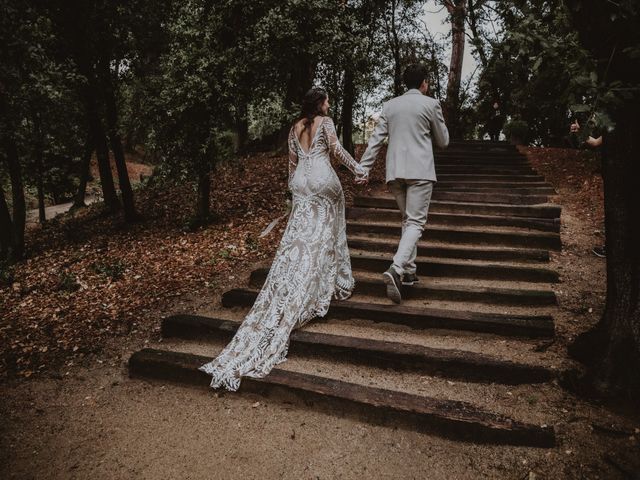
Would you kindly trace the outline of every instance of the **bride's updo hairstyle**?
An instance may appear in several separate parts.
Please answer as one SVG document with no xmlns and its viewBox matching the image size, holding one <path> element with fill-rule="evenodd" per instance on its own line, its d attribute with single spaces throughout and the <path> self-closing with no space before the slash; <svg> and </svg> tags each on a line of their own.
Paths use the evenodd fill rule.
<svg viewBox="0 0 640 480">
<path fill-rule="evenodd" d="M 311 128 L 315 116 L 324 115 L 321 109 L 321 105 L 324 103 L 328 96 L 327 92 L 323 89 L 318 87 L 314 87 L 308 90 L 303 99 L 301 114 L 299 119 L 303 119 L 303 133 L 307 128 Z"/>
</svg>

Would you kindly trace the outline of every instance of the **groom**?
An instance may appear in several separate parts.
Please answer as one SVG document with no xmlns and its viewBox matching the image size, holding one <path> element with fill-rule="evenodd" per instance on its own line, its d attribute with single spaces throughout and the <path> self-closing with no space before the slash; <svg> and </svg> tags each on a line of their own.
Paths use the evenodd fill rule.
<svg viewBox="0 0 640 480">
<path fill-rule="evenodd" d="M 423 64 L 411 64 L 404 71 L 403 78 L 408 89 L 406 93 L 384 103 L 378 124 L 369 140 L 367 149 L 361 159 L 360 164 L 367 174 L 373 166 L 384 139 L 388 137 L 388 144 L 386 158 L 386 179 L 387 185 L 394 196 L 402 216 L 402 236 L 391 266 L 383 275 L 387 291 L 387 296 L 396 303 L 401 303 L 400 284 L 411 285 L 418 281 L 415 261 L 417 253 L 417 244 L 427 220 L 428 209 L 436 177 L 432 143 L 441 148 L 447 148 L 449 141 L 449 135 L 444 120 L 440 103 L 426 94 L 428 90 L 428 71 Z"/>
</svg>

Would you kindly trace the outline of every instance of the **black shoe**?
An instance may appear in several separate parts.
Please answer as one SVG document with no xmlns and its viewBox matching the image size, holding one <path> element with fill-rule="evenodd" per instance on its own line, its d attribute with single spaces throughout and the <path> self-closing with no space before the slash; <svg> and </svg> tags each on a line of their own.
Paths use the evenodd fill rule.
<svg viewBox="0 0 640 480">
<path fill-rule="evenodd" d="M 383 273 L 383 279 L 386 285 L 387 297 L 391 299 L 394 303 L 401 303 L 401 296 L 400 287 L 402 282 L 401 277 L 395 270 L 392 266 L 387 271 Z"/>
<path fill-rule="evenodd" d="M 605 258 L 606 257 L 606 253 L 605 246 L 597 246 L 592 249 L 592 252 L 597 256 L 601 258 Z"/>
<path fill-rule="evenodd" d="M 415 273 L 411 274 L 404 274 L 402 280 L 402 285 L 411 286 L 419 282 L 419 279 Z"/>
</svg>

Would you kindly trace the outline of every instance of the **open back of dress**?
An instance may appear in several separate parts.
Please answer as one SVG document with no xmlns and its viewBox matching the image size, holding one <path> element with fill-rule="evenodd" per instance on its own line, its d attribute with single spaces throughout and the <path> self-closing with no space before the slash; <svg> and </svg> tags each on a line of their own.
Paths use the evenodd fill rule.
<svg viewBox="0 0 640 480">
<path fill-rule="evenodd" d="M 273 367 L 286 359 L 291 331 L 303 325 L 316 316 L 325 316 L 332 298 L 345 299 L 351 295 L 354 285 L 346 236 L 343 189 L 330 162 L 330 153 L 335 156 L 356 175 L 363 175 L 362 167 L 339 144 L 333 121 L 326 116 L 318 127 L 307 152 L 302 148 L 292 126 L 289 136 L 289 187 L 293 195 L 292 208 L 284 233 L 265 282 L 254 304 L 230 342 L 215 359 L 198 368 L 212 376 L 211 387 L 216 388 L 222 386 L 230 390 L 238 390 L 242 376 L 265 377 Z"/>
</svg>

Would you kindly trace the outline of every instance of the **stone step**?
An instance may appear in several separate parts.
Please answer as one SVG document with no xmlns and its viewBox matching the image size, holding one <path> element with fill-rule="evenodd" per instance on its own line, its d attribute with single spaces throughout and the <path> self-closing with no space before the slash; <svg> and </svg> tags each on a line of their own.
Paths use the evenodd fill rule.
<svg viewBox="0 0 640 480">
<path fill-rule="evenodd" d="M 560 223 L 559 219 L 545 219 L 525 217 L 513 217 L 502 215 L 482 215 L 470 214 L 442 213 L 435 211 L 428 214 L 428 224 L 433 225 L 468 226 L 505 227 L 525 228 L 534 230 L 560 233 Z M 401 216 L 398 210 L 368 208 L 360 207 L 352 207 L 347 209 L 346 214 L 346 218 L 362 221 L 369 220 L 389 222 L 401 222 Z"/>
<path fill-rule="evenodd" d="M 537 283 L 549 283 L 558 282 L 559 278 L 556 271 L 548 268 L 519 265 L 499 264 L 465 261 L 449 261 L 442 259 L 432 259 L 424 257 L 417 257 L 415 263 L 420 273 L 425 276 L 430 277 L 467 278 L 495 280 L 507 280 Z M 392 256 L 373 255 L 368 252 L 359 252 L 352 249 L 351 254 L 352 268 L 375 272 L 384 272 L 392 262 Z"/>
<path fill-rule="evenodd" d="M 553 318 L 547 315 L 516 315 L 447 310 L 399 305 L 380 304 L 360 302 L 350 299 L 345 301 L 333 301 L 329 310 L 328 316 L 338 319 L 353 318 L 403 325 L 418 329 L 438 329 L 471 331 L 506 336 L 527 337 L 531 338 L 550 337 L 554 336 L 554 323 Z M 234 289 L 224 293 L 222 299 L 223 307 L 249 307 L 253 305 L 258 294 L 257 290 L 243 289 Z"/>
<path fill-rule="evenodd" d="M 549 201 L 549 194 L 521 194 L 474 192 L 441 191 L 435 188 L 432 195 L 433 200 L 445 201 L 470 202 L 496 204 L 525 205 L 530 205 L 543 204 Z"/>
<path fill-rule="evenodd" d="M 411 286 L 402 286 L 402 293 L 403 299 L 411 300 L 418 299 L 484 303 L 494 305 L 534 306 L 557 305 L 557 299 L 554 292 L 550 290 L 503 288 L 449 284 L 445 285 L 433 285 L 429 277 L 423 276 L 421 281 Z M 353 271 L 356 282 L 356 293 L 381 297 L 386 296 L 386 286 L 379 276 L 374 277 L 366 272 Z M 266 279 L 269 269 L 264 267 L 253 271 L 250 277 L 250 286 L 260 289 Z"/>
<path fill-rule="evenodd" d="M 500 245 L 513 247 L 553 249 L 558 250 L 562 247 L 559 234 L 550 232 L 537 232 L 506 230 L 484 230 L 460 227 L 450 227 L 430 225 L 428 223 L 422 237 L 427 241 L 431 240 L 457 244 Z M 364 234 L 378 238 L 383 235 L 399 238 L 401 234 L 401 223 L 363 222 L 352 220 L 347 220 L 347 231 L 348 235 L 357 234 Z"/>
<path fill-rule="evenodd" d="M 517 205 L 462 202 L 431 200 L 429 210 L 431 212 L 468 214 L 501 215 L 522 217 L 555 219 L 560 218 L 561 210 L 560 206 L 551 204 L 541 205 Z M 354 205 L 357 207 L 367 207 L 397 210 L 397 205 L 395 199 L 390 196 L 358 196 L 354 198 Z"/>
<path fill-rule="evenodd" d="M 431 242 L 419 241 L 417 246 L 418 250 L 418 256 L 427 257 L 490 261 L 540 262 L 549 262 L 549 251 L 540 249 L 476 247 L 463 247 L 452 245 L 435 245 Z M 399 239 L 371 238 L 363 236 L 349 235 L 348 240 L 349 248 L 373 252 L 385 252 L 394 253 L 397 249 Z"/>
<path fill-rule="evenodd" d="M 308 406 L 333 414 L 337 412 L 375 423 L 443 435 L 447 437 L 465 441 L 548 447 L 555 446 L 555 436 L 553 428 L 522 423 L 510 418 L 482 410 L 469 403 L 449 400 L 444 400 L 356 384 L 303 373 L 274 368 L 266 377 L 259 379 L 247 377 L 243 379 L 239 392 L 248 392 L 273 395 L 285 399 L 302 398 Z M 211 358 L 191 354 L 146 348 L 132 354 L 128 364 L 130 377 L 168 381 L 208 388 L 211 377 L 197 368 Z"/>
<path fill-rule="evenodd" d="M 452 349 L 433 348 L 420 345 L 314 332 L 297 329 L 290 334 L 289 355 L 312 355 L 359 364 L 402 370 L 417 370 L 423 374 L 453 378 L 475 382 L 492 382 L 510 384 L 522 384 L 546 382 L 555 377 L 555 372 L 543 366 L 531 365 L 504 360 L 478 353 Z M 213 338 L 229 341 L 238 329 L 239 322 L 205 316 L 181 314 L 168 317 L 162 320 L 162 335 L 166 338 L 196 339 Z"/>
</svg>

